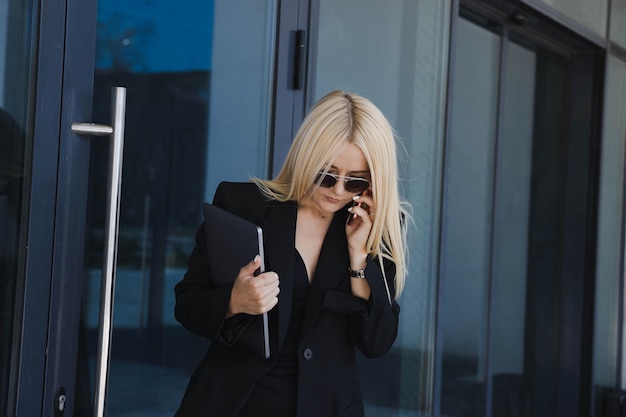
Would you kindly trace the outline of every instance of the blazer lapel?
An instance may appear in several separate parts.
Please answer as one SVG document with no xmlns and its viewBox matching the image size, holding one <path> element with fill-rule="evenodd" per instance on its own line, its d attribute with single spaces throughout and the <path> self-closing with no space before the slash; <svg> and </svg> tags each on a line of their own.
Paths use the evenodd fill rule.
<svg viewBox="0 0 626 417">
<path fill-rule="evenodd" d="M 348 212 L 344 210 L 340 210 L 335 215 L 332 221 L 323 243 L 310 291 L 302 331 L 303 336 L 308 332 L 315 321 L 323 305 L 324 298 L 328 290 L 337 289 L 340 285 L 342 280 L 347 278 L 347 271 L 349 264 L 349 260 L 347 248 L 347 240 L 345 232 L 345 223 L 348 217 L 343 214 Z"/>
<path fill-rule="evenodd" d="M 280 289 L 278 309 L 278 344 L 282 344 L 287 330 L 291 314 L 293 290 L 293 284 L 295 253 L 295 233 L 297 210 L 297 203 L 271 203 L 260 223 L 263 230 L 266 255 L 266 270 L 275 272 L 279 275 L 280 283 Z M 270 327 L 270 335 L 272 330 Z"/>
</svg>

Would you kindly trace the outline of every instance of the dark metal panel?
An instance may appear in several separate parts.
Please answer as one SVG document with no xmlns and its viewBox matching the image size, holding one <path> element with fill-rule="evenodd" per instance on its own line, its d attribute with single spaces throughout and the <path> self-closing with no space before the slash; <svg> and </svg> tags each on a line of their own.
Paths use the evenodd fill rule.
<svg viewBox="0 0 626 417">
<path fill-rule="evenodd" d="M 15 416 L 37 416 L 42 415 L 45 368 L 47 358 L 46 354 L 49 310 L 50 273 L 52 268 L 53 237 L 58 160 L 58 140 L 60 103 L 58 99 L 62 91 L 63 46 L 65 31 L 65 0 L 41 2 L 38 39 L 38 55 L 36 71 L 37 75 L 33 129 L 34 134 L 33 143 L 32 163 L 30 171 L 31 181 L 25 274 L 25 283 L 23 309 L 21 320 L 22 330 L 16 399 Z"/>
<path fill-rule="evenodd" d="M 310 39 L 314 36 L 311 25 L 311 8 L 312 10 L 311 0 L 299 0 L 299 10 L 297 20 L 298 29 L 305 29 L 304 50 L 304 61 L 302 64 L 305 71 L 303 75 L 303 80 L 308 80 L 311 78 L 309 74 L 311 67 L 309 57 L 311 51 L 310 44 Z M 296 94 L 294 104 L 292 137 L 295 135 L 304 117 L 308 108 L 307 103 L 307 97 L 312 88 L 305 84 L 303 89 Z"/>
<path fill-rule="evenodd" d="M 293 78 L 293 64 L 292 57 L 295 46 L 295 35 L 297 28 L 293 22 L 297 22 L 298 10 L 298 2 L 290 1 L 281 1 L 279 7 L 278 27 L 277 31 L 274 82 L 275 87 L 274 96 L 274 106 L 271 157 L 268 176 L 272 177 L 276 175 L 280 169 L 284 160 L 291 142 L 293 129 L 292 119 L 294 102 L 299 92 L 295 91 L 291 82 Z"/>
<path fill-rule="evenodd" d="M 90 139 L 72 135 L 70 128 L 72 122 L 91 122 L 91 115 L 96 34 L 97 0 L 69 0 L 67 4 L 67 22 L 64 67 L 64 87 L 62 97 L 59 152 L 60 158 L 58 177 L 55 225 L 54 256 L 50 302 L 50 311 L 48 353 L 50 359 L 47 364 L 43 416 L 53 416 L 53 406 L 58 388 L 62 386 L 67 394 L 66 415 L 71 414 L 75 400 L 71 394 L 75 392 L 74 388 L 83 275 L 85 224 L 88 188 Z M 90 140 L 103 140 L 95 138 Z"/>
<path fill-rule="evenodd" d="M 309 88 L 306 82 L 309 78 L 307 73 L 309 66 L 308 62 L 310 31 L 309 24 L 310 0 L 300 0 L 296 1 L 280 1 L 276 46 L 276 60 L 274 80 L 275 85 L 271 159 L 269 165 L 269 176 L 275 176 L 281 168 L 290 147 L 291 143 L 305 112 L 305 101 L 306 93 Z M 296 70 L 297 58 L 301 52 L 302 59 L 298 68 L 302 71 L 299 75 L 305 83 L 298 88 L 293 84 L 298 71 Z M 299 47 L 297 40 L 300 36 L 303 41 L 303 48 Z"/>
<path fill-rule="evenodd" d="M 596 273 L 597 226 L 598 216 L 601 152 L 603 97 L 605 70 L 604 51 L 586 51 L 575 55 L 572 64 L 572 76 L 570 81 L 571 101 L 571 141 L 581 143 L 575 152 L 570 152 L 568 165 L 569 175 L 572 179 L 577 175 L 587 174 L 582 189 L 568 190 L 573 199 L 578 199 L 578 207 L 571 215 L 566 212 L 566 216 L 570 216 L 569 227 L 571 231 L 566 228 L 565 233 L 576 233 L 584 238 L 583 243 L 565 238 L 565 248 L 569 261 L 564 268 L 566 275 L 579 274 L 578 292 L 567 282 L 567 290 L 572 295 L 563 308 L 575 309 L 580 318 L 580 325 L 573 329 L 564 327 L 564 337 L 575 338 L 580 348 L 575 351 L 578 356 L 568 357 L 571 350 L 565 341 L 563 352 L 564 361 L 576 359 L 580 375 L 579 412 L 581 416 L 593 415 L 594 406 L 593 356 Z M 562 402 L 569 404 L 568 397 L 569 392 L 564 392 Z M 578 256 L 584 260 L 578 272 Z M 562 365 L 567 369 L 574 365 L 566 362 Z M 591 115 L 586 118 L 576 116 L 582 114 Z M 566 315 L 569 311 L 563 310 L 561 314 Z M 576 203 L 572 202 L 568 207 L 574 207 Z"/>
<path fill-rule="evenodd" d="M 309 50 L 308 57 L 308 65 L 306 85 L 307 87 L 305 92 L 304 103 L 307 109 L 313 105 L 315 88 L 317 63 L 318 40 L 319 36 L 320 4 L 320 0 L 310 0 L 309 15 L 309 31 L 308 46 Z"/>
</svg>

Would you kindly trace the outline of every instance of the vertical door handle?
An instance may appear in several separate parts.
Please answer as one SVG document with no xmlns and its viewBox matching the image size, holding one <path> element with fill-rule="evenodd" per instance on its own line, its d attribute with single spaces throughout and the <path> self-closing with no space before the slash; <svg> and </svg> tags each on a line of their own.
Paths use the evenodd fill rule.
<svg viewBox="0 0 626 417">
<path fill-rule="evenodd" d="M 109 169 L 106 222 L 105 226 L 104 259 L 102 274 L 99 319 L 98 330 L 98 351 L 96 360 L 94 406 L 94 417 L 104 417 L 106 412 L 106 403 L 113 316 L 113 304 L 115 284 L 118 237 L 120 196 L 121 186 L 124 138 L 126 98 L 126 87 L 113 87 L 111 96 L 112 104 L 112 126 L 100 125 L 89 123 L 73 123 L 71 127 L 72 132 L 78 135 L 95 136 L 112 136 L 109 159 Z"/>
</svg>

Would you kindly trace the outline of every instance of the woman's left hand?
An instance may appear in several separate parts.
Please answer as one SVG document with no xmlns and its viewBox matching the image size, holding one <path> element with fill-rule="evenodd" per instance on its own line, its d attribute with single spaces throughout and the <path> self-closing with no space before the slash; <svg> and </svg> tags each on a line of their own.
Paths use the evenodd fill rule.
<svg viewBox="0 0 626 417">
<path fill-rule="evenodd" d="M 365 265 L 368 252 L 367 247 L 367 241 L 372 228 L 375 212 L 375 205 L 370 193 L 367 191 L 361 195 L 353 197 L 355 205 L 348 209 L 350 213 L 349 220 L 346 226 L 346 232 L 350 257 L 351 269 L 362 269 Z"/>
</svg>

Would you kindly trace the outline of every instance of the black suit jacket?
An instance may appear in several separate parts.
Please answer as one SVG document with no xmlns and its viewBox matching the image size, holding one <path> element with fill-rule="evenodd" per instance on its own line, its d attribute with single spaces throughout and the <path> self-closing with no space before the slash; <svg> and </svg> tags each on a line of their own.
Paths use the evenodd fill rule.
<svg viewBox="0 0 626 417">
<path fill-rule="evenodd" d="M 267 270 L 278 272 L 280 283 L 279 303 L 270 313 L 270 360 L 263 360 L 237 344 L 237 340 L 249 320 L 261 320 L 260 316 L 237 315 L 225 321 L 232 285 L 215 288 L 209 275 L 203 226 L 199 227 L 196 237 L 196 245 L 190 257 L 188 269 L 182 281 L 176 285 L 176 318 L 185 328 L 212 341 L 209 350 L 193 374 L 176 417 L 199 416 L 234 417 L 244 404 L 259 377 L 273 365 L 285 336 L 291 312 L 295 251 L 295 231 L 297 206 L 295 202 L 282 203 L 266 199 L 254 183 L 221 183 L 212 203 L 263 227 Z M 355 347 L 368 357 L 380 356 L 389 350 L 397 336 L 399 307 L 395 301 L 389 302 L 379 263 L 369 258 L 366 268 L 366 276 L 371 289 L 370 299 L 366 301 L 351 294 L 348 273 L 349 262 L 345 226 L 348 213 L 346 208 L 335 215 L 324 241 L 310 291 L 299 344 L 298 417 L 363 416 L 363 407 L 355 356 Z M 394 293 L 392 278 L 396 270 L 392 263 L 384 263 L 390 292 Z"/>
</svg>

